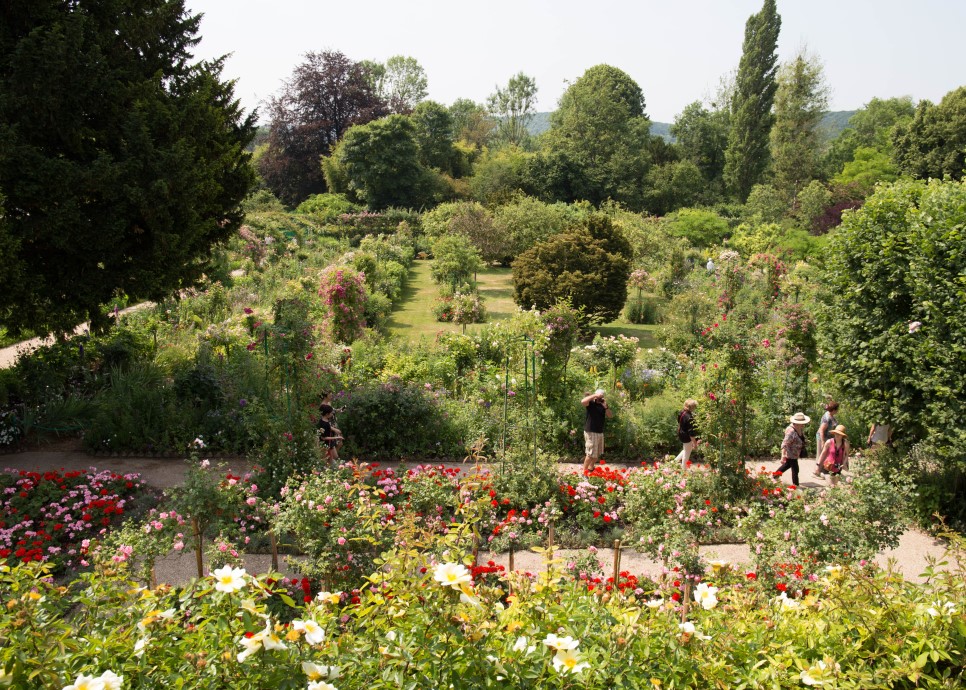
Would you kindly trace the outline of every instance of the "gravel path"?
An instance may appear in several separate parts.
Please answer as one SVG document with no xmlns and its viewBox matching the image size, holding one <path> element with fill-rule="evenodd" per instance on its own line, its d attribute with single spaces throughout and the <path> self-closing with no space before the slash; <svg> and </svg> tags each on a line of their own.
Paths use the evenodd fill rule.
<svg viewBox="0 0 966 690">
<path fill-rule="evenodd" d="M 92 467 L 123 473 L 137 472 L 152 486 L 163 488 L 179 485 L 183 479 L 187 464 L 178 458 L 94 457 L 74 449 L 67 449 L 71 444 L 65 443 L 57 448 L 30 451 L 0 456 L 0 468 L 37 471 L 86 469 Z M 891 565 L 909 581 L 919 582 L 929 563 L 950 560 L 946 568 L 955 568 L 957 563 L 947 554 L 945 544 L 916 528 L 910 528 L 902 535 L 898 547 L 880 552 L 875 561 L 884 567 Z M 158 562 L 157 573 L 160 582 L 181 583 L 196 574 L 195 554 L 172 554 Z M 750 564 L 748 548 L 746 544 L 721 544 L 700 547 L 701 553 L 710 558 L 720 558 L 738 566 Z M 636 574 L 660 574 L 660 565 L 634 549 L 626 548 L 622 550 L 620 569 Z M 515 553 L 515 569 L 535 572 L 545 568 L 542 555 L 531 552 Z M 271 568 L 270 555 L 246 555 L 246 566 L 249 572 L 266 572 Z M 811 476 L 812 466 L 804 460 L 802 470 L 802 487 L 818 488 L 825 483 Z M 600 548 L 598 555 L 606 573 L 610 574 L 613 564 L 613 548 Z M 225 460 L 234 473 L 243 473 L 251 467 L 245 459 Z M 491 560 L 508 566 L 508 555 L 481 552 L 480 561 Z M 577 551 L 562 549 L 555 554 L 565 562 L 577 555 Z M 755 462 L 754 469 L 762 466 L 771 471 L 777 467 L 778 461 Z M 290 576 L 297 575 L 297 569 L 285 564 L 284 557 L 280 563 L 282 571 Z M 578 464 L 561 464 L 561 472 L 579 472 Z M 463 467 L 459 464 L 447 463 L 451 466 Z"/>
</svg>

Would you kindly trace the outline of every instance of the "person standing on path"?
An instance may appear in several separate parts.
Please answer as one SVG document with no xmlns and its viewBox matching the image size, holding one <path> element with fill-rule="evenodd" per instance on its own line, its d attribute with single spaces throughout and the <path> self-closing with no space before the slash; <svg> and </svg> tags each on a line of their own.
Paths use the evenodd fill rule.
<svg viewBox="0 0 966 690">
<path fill-rule="evenodd" d="M 585 456 L 583 466 L 584 472 L 592 470 L 594 465 L 601 457 L 604 451 L 604 431 L 605 419 L 613 416 L 612 412 L 608 406 L 604 397 L 605 391 L 602 389 L 598 389 L 594 392 L 582 398 L 581 403 L 586 409 L 584 430 L 585 446 Z"/>
<path fill-rule="evenodd" d="M 782 463 L 774 473 L 774 476 L 780 476 L 790 468 L 792 472 L 792 484 L 799 487 L 799 459 L 805 447 L 804 427 L 812 420 L 802 412 L 797 412 L 789 419 L 790 425 L 786 427 L 783 441 L 781 447 L 781 457 Z"/>
<path fill-rule="evenodd" d="M 682 469 L 685 469 L 692 453 L 696 446 L 698 441 L 696 433 L 693 413 L 697 406 L 697 401 L 693 399 L 689 399 L 685 401 L 684 406 L 678 417 L 678 437 L 683 445 L 683 450 L 673 459 L 676 461 L 680 460 Z"/>
<path fill-rule="evenodd" d="M 839 477 L 847 465 L 849 452 L 849 442 L 846 433 L 846 428 L 842 425 L 838 425 L 829 432 L 829 439 L 825 444 L 819 454 L 819 463 L 825 470 L 829 477 L 830 484 L 834 486 L 838 483 Z"/>
<path fill-rule="evenodd" d="M 824 449 L 826 443 L 830 438 L 829 434 L 839 424 L 836 415 L 840 406 L 835 400 L 830 400 L 824 406 L 825 412 L 821 418 L 819 426 L 816 433 L 816 468 L 814 472 L 815 476 L 820 477 L 826 472 L 819 457 Z"/>
</svg>

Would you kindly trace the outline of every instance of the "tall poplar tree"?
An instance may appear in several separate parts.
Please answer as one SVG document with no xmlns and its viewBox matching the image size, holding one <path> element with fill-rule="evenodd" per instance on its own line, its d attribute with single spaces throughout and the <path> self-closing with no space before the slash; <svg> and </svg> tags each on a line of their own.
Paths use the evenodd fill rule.
<svg viewBox="0 0 966 690">
<path fill-rule="evenodd" d="M 731 126 L 726 154 L 725 180 L 729 190 L 743 202 L 754 185 L 760 182 L 769 165 L 769 136 L 773 122 L 772 108 L 776 89 L 777 44 L 781 23 L 774 0 L 765 0 L 762 10 L 749 18 L 746 24 L 743 51 L 738 70 L 732 103 Z"/>
<path fill-rule="evenodd" d="M 191 51 L 196 44 L 200 15 L 188 14 L 183 0 L 124 0 L 80 2 L 32 0 L 0 4 L 0 277 L 0 323 L 12 330 L 46 331 L 71 329 L 86 318 L 98 319 L 101 306 L 119 290 L 136 299 L 156 299 L 193 284 L 207 270 L 213 244 L 228 238 L 244 218 L 238 205 L 254 184 L 254 173 L 244 149 L 254 135 L 253 116 L 244 114 L 234 94 L 233 82 L 221 80 L 222 61 L 193 62 Z"/>
</svg>

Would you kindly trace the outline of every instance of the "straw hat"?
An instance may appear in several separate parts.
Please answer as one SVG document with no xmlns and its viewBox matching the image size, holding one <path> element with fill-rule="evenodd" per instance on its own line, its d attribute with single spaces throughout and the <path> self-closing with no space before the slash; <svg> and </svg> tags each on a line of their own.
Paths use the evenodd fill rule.
<svg viewBox="0 0 966 690">
<path fill-rule="evenodd" d="M 828 433 L 833 434 L 844 438 L 848 438 L 847 437 L 846 429 L 844 425 L 838 425 L 832 430 Z"/>
<path fill-rule="evenodd" d="M 811 420 L 808 416 L 801 412 L 796 412 L 790 419 L 790 424 L 809 424 Z"/>
</svg>

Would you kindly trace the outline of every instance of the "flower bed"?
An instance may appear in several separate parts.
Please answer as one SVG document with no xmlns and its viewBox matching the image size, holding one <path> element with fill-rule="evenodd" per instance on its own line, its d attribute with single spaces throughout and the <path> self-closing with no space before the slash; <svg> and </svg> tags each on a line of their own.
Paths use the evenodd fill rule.
<svg viewBox="0 0 966 690">
<path fill-rule="evenodd" d="M 57 472 L 51 471 L 43 473 L 7 470 L 0 475 L 0 558 L 10 558 L 25 562 L 49 562 L 58 574 L 61 570 L 86 566 L 85 554 L 90 541 L 104 536 L 112 528 L 118 525 L 128 509 L 131 501 L 143 493 L 144 485 L 138 474 L 120 475 L 105 471 L 97 472 L 92 468 L 86 471 Z"/>
</svg>

